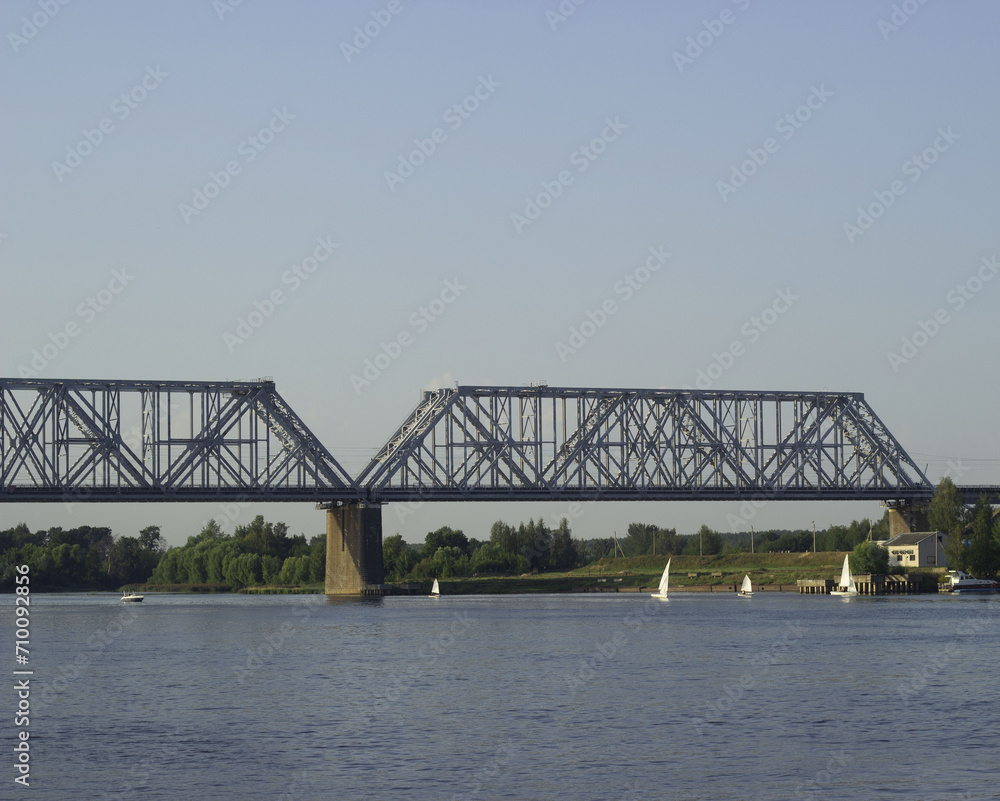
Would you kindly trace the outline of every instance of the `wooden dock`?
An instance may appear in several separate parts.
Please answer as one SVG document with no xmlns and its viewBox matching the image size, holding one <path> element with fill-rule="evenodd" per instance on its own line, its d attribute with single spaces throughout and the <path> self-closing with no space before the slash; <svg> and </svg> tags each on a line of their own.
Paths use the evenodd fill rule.
<svg viewBox="0 0 1000 801">
<path fill-rule="evenodd" d="M 903 575 L 864 574 L 854 576 L 856 588 L 860 595 L 889 595 L 918 594 L 922 592 L 922 583 L 919 577 L 915 576 Z M 796 584 L 800 594 L 828 594 L 835 589 L 837 582 L 831 578 L 824 580 L 798 580 Z"/>
</svg>

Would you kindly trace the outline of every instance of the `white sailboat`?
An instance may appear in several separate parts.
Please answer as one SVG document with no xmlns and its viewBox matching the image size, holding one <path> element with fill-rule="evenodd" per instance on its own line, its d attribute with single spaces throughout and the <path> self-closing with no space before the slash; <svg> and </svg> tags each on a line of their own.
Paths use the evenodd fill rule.
<svg viewBox="0 0 1000 801">
<path fill-rule="evenodd" d="M 437 598 L 441 596 L 440 589 L 438 579 L 435 578 L 433 582 L 432 588 L 429 597 L 433 598 Z"/>
<path fill-rule="evenodd" d="M 855 596 L 859 594 L 851 573 L 849 562 L 849 555 L 845 555 L 845 559 L 837 588 L 830 592 L 831 595 L 842 596 Z"/>
<path fill-rule="evenodd" d="M 738 594 L 741 597 L 749 597 L 753 595 L 752 583 L 748 575 L 745 575 Z"/>
<path fill-rule="evenodd" d="M 656 593 L 651 593 L 651 597 L 665 599 L 668 597 L 669 572 L 670 564 L 670 560 L 669 558 L 659 581 L 658 590 Z"/>
</svg>

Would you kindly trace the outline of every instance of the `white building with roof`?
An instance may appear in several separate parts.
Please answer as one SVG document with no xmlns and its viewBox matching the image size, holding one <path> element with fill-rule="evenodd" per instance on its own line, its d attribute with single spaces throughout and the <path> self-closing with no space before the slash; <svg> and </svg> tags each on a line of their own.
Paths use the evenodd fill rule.
<svg viewBox="0 0 1000 801">
<path fill-rule="evenodd" d="M 947 567 L 947 562 L 944 548 L 947 537 L 943 532 L 935 531 L 931 532 L 909 532 L 900 534 L 884 542 L 883 546 L 889 551 L 889 566 L 901 566 L 905 568 L 928 567 Z"/>
</svg>

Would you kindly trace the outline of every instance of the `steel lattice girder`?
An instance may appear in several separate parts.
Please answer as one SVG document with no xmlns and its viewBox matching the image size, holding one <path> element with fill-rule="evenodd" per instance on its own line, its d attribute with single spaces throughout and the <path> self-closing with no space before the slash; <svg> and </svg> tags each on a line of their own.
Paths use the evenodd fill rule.
<svg viewBox="0 0 1000 801">
<path fill-rule="evenodd" d="M 552 500 L 556 499 L 653 500 L 730 500 L 751 497 L 782 499 L 925 499 L 933 495 L 933 487 L 859 393 L 795 393 L 521 387 L 461 387 L 425 393 L 421 403 L 385 444 L 358 478 L 372 500 Z"/>
<path fill-rule="evenodd" d="M 364 493 L 275 390 L 273 381 L 231 382 L 84 381 L 27 379 L 0 379 L 0 501 L 135 501 L 294 500 L 311 501 L 364 498 Z"/>
</svg>

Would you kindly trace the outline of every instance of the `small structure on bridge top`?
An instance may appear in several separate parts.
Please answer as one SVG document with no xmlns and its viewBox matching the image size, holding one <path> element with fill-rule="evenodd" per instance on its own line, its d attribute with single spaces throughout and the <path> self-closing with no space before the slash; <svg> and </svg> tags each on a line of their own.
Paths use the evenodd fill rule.
<svg viewBox="0 0 1000 801">
<path fill-rule="evenodd" d="M 912 532 L 900 534 L 884 542 L 883 546 L 889 551 L 889 565 L 909 568 L 922 567 L 946 567 L 945 544 L 947 537 L 943 532 L 935 531 L 926 531 L 922 532 Z"/>
</svg>

